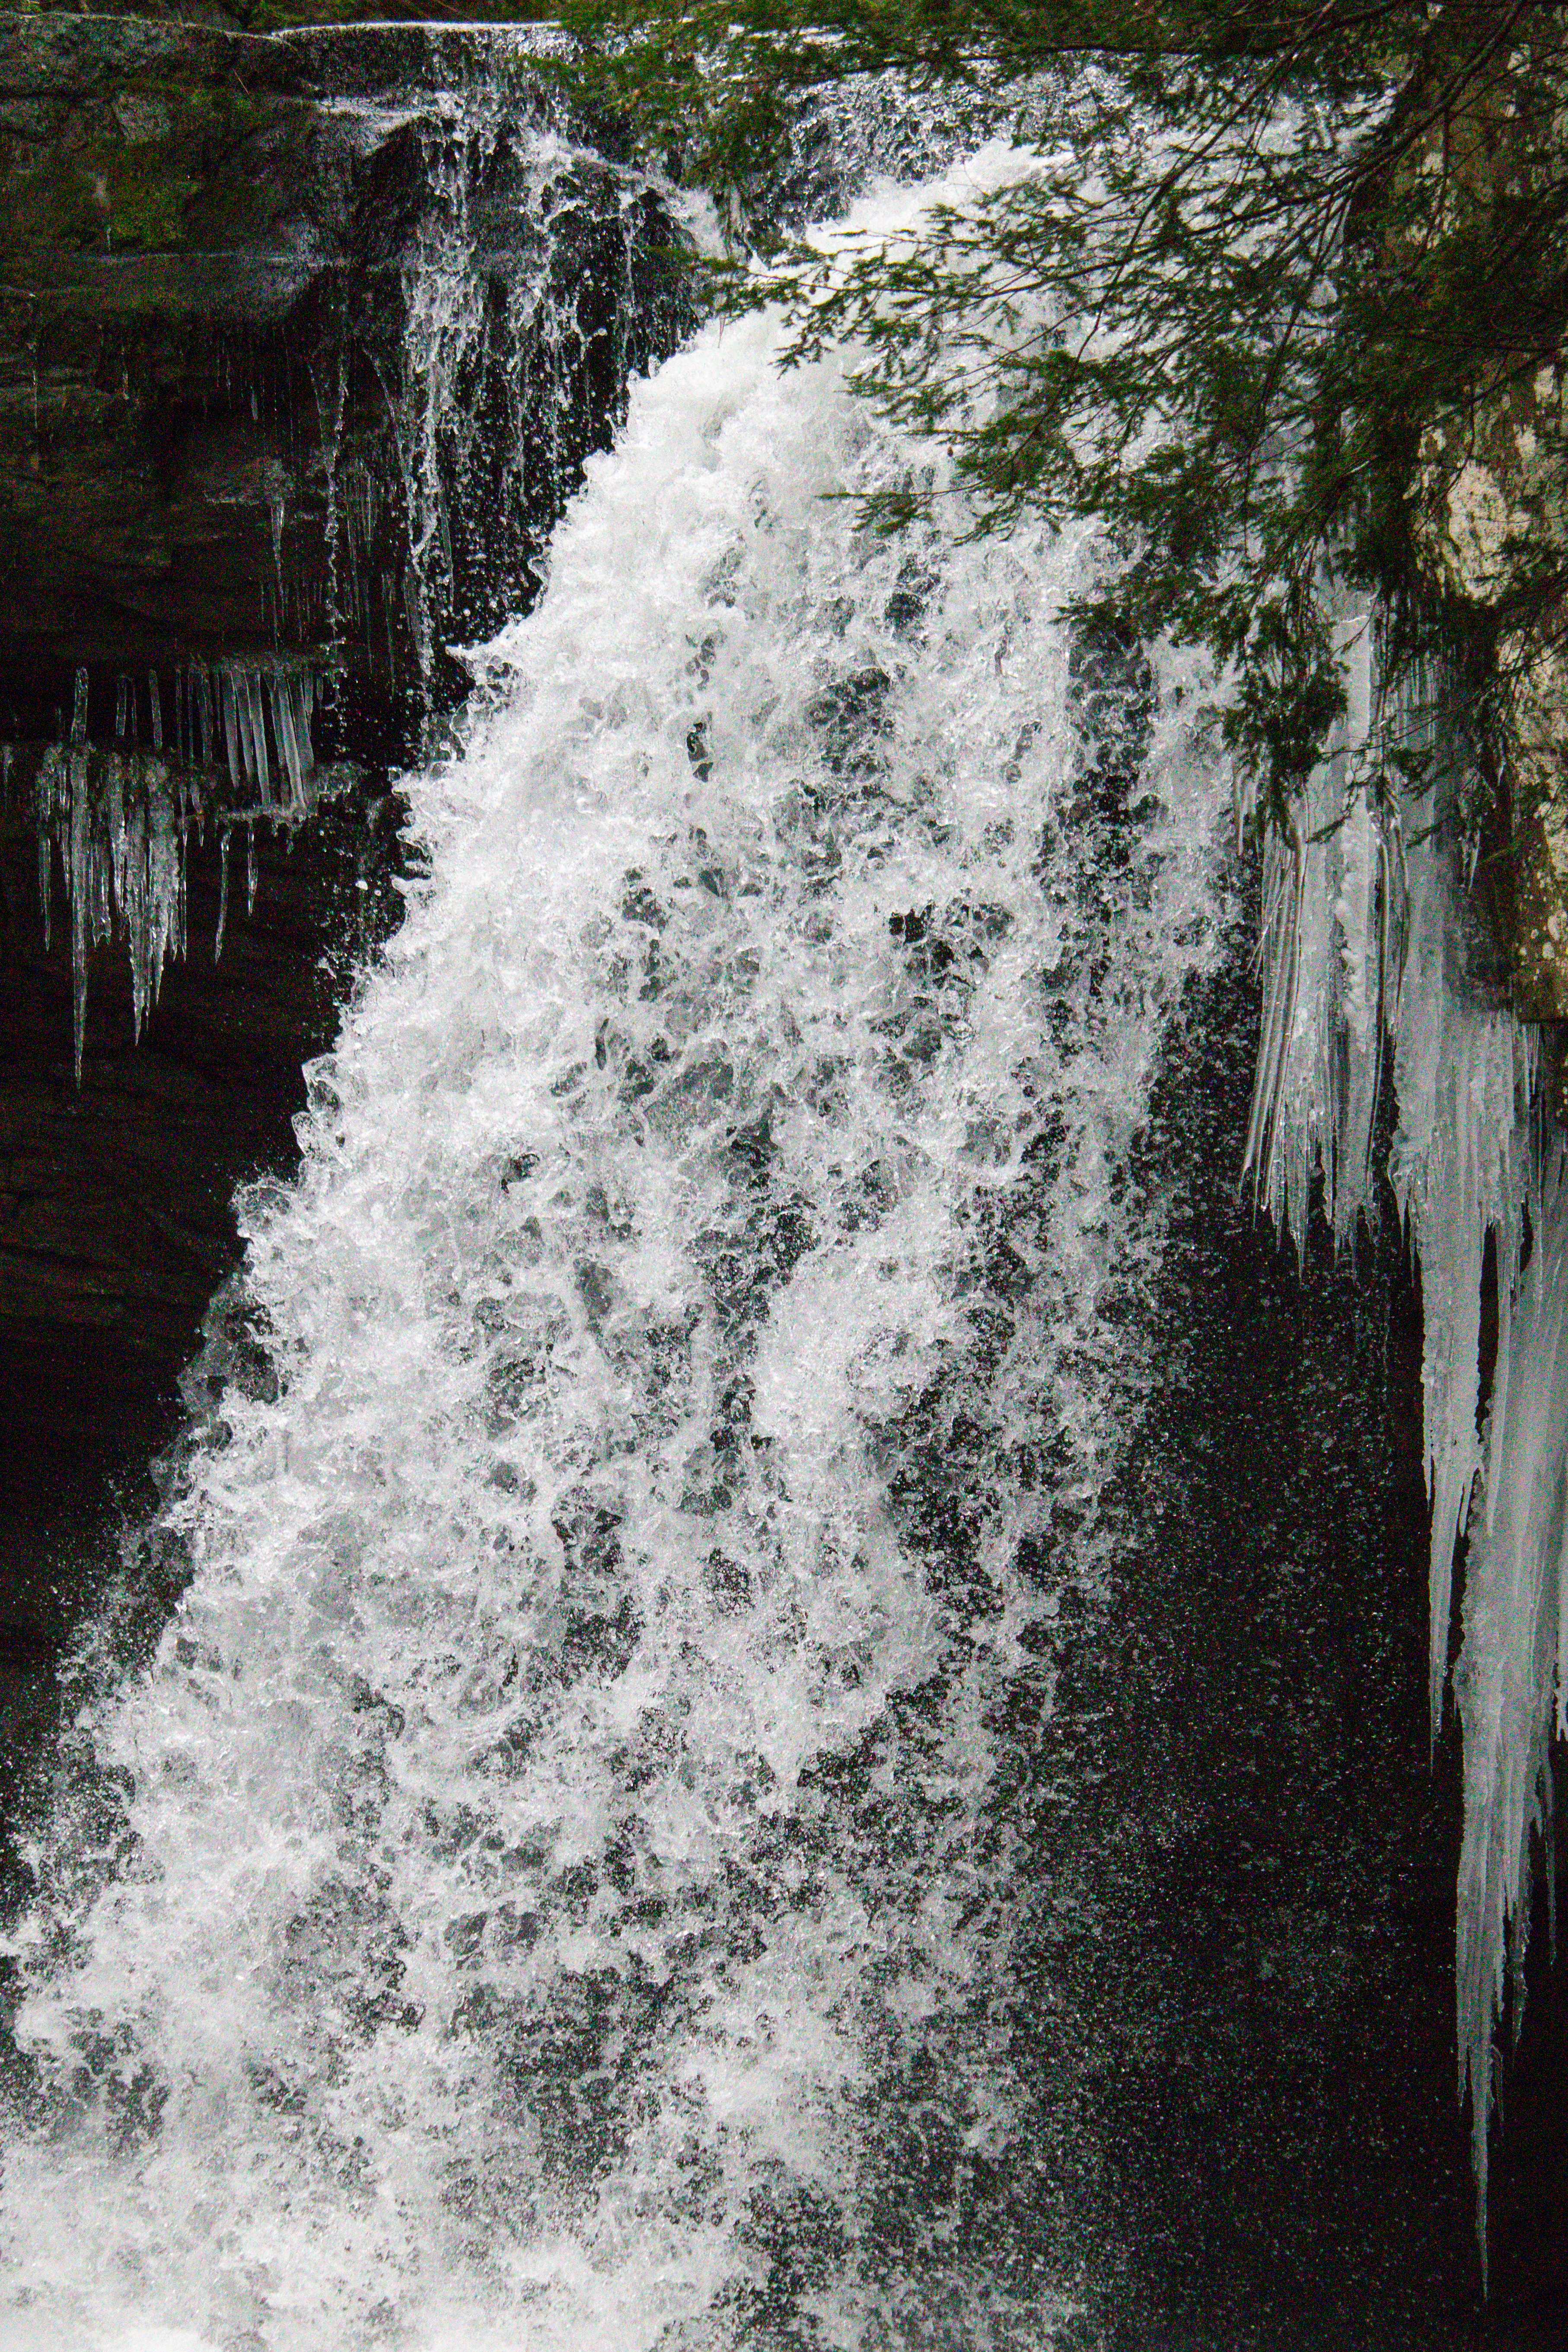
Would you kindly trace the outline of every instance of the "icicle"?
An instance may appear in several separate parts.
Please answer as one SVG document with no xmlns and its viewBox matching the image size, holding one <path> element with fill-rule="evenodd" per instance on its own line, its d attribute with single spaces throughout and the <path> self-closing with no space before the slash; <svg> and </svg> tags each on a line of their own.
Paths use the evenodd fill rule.
<svg viewBox="0 0 1568 2352">
<path fill-rule="evenodd" d="M 55 767 L 58 755 L 51 746 L 42 754 L 35 788 L 36 824 L 37 845 L 39 894 L 46 953 L 52 947 L 52 869 L 56 819 Z"/>
<path fill-rule="evenodd" d="M 85 760 L 74 752 L 68 761 L 68 889 L 71 919 L 73 1003 L 74 1072 L 79 1088 L 82 1080 L 87 997 L 87 961 L 91 905 L 90 820 Z M 85 703 L 84 673 L 79 671 L 79 713 Z"/>
<path fill-rule="evenodd" d="M 1243 1181 L 1252 1178 L 1260 1200 L 1279 1223 L 1285 1223 L 1287 1208 L 1280 1155 L 1280 1126 L 1284 1118 L 1290 1049 L 1297 1022 L 1301 908 L 1306 857 L 1299 838 L 1287 844 L 1271 838 L 1266 850 L 1259 954 L 1264 981 L 1262 1030 L 1249 1128 L 1244 1152 Z"/>
<path fill-rule="evenodd" d="M 160 753 L 163 747 L 163 726 L 160 683 L 156 670 L 150 670 L 148 676 L 148 688 L 152 739 L 153 751 Z"/>
<path fill-rule="evenodd" d="M 246 827 L 246 904 L 247 919 L 253 916 L 257 884 L 257 872 L 255 854 L 255 824 L 247 822 Z"/>
<path fill-rule="evenodd" d="M 235 726 L 240 773 L 247 797 L 254 800 L 260 794 L 260 773 L 253 736 L 249 690 L 250 677 L 248 670 L 239 666 L 230 666 L 235 717 Z"/>
<path fill-rule="evenodd" d="M 1568 1539 L 1563 1452 L 1568 1408 L 1568 1190 L 1560 1154 L 1538 1196 L 1537 1228 L 1530 1264 L 1519 1282 L 1510 1343 L 1511 1374 L 1489 1524 L 1473 1530 L 1466 1580 L 1464 1646 L 1454 1682 L 1465 1738 L 1465 1817 L 1459 1875 L 1458 1994 L 1461 2095 L 1468 2084 L 1483 2233 L 1492 2081 L 1492 2033 L 1505 1996 L 1510 1922 L 1521 1958 L 1528 1900 L 1531 1835 L 1544 1827 L 1543 1789 L 1551 1732 L 1560 1708 L 1564 1549 Z"/>
<path fill-rule="evenodd" d="M 279 625 L 285 621 L 287 596 L 282 553 L 288 506 L 288 478 L 280 470 L 269 488 L 268 505 L 271 540 L 278 599 Z"/>
<path fill-rule="evenodd" d="M 267 680 L 267 696 L 271 721 L 271 731 L 280 773 L 287 782 L 286 805 L 292 807 L 299 796 L 297 788 L 298 759 L 292 738 L 289 690 L 290 681 L 275 674 Z"/>
<path fill-rule="evenodd" d="M 219 839 L 220 863 L 220 887 L 214 950 L 215 963 L 221 961 L 227 914 L 231 828 L 226 824 L 221 830 Z"/>
<path fill-rule="evenodd" d="M 241 710 L 241 724 L 246 735 L 248 761 L 262 806 L 269 809 L 273 803 L 271 764 L 267 738 L 260 676 L 252 668 L 242 669 L 236 686 Z"/>
<path fill-rule="evenodd" d="M 73 747 L 85 744 L 87 738 L 89 698 L 89 675 L 85 667 L 79 667 L 75 673 L 73 709 L 69 739 Z"/>
<path fill-rule="evenodd" d="M 1345 1049 L 1338 1063 L 1339 1097 L 1334 1106 L 1333 1223 L 1336 1241 L 1342 1247 L 1351 1239 L 1358 1214 L 1371 1198 L 1373 1133 L 1382 1056 L 1376 1046 L 1381 992 L 1377 982 L 1378 933 L 1376 894 L 1382 862 L 1376 824 L 1365 791 L 1352 793 L 1339 833 L 1340 888 L 1333 910 L 1340 939 L 1340 991 Z"/>
<path fill-rule="evenodd" d="M 146 913 L 143 923 L 140 991 L 136 1022 L 138 1038 L 146 1013 L 157 1003 L 166 955 L 183 949 L 183 869 L 179 835 L 174 820 L 172 795 L 166 791 L 149 793 L 147 807 Z"/>
<path fill-rule="evenodd" d="M 237 796 L 243 793 L 246 781 L 236 703 L 235 682 L 229 667 L 226 664 L 219 669 L 219 688 L 223 740 L 231 783 Z"/>
<path fill-rule="evenodd" d="M 274 673 L 268 681 L 274 739 L 278 748 L 279 763 L 289 783 L 288 805 L 292 813 L 308 806 L 309 792 L 308 781 L 311 764 L 310 722 L 313 701 L 313 681 L 308 674 Z"/>
</svg>

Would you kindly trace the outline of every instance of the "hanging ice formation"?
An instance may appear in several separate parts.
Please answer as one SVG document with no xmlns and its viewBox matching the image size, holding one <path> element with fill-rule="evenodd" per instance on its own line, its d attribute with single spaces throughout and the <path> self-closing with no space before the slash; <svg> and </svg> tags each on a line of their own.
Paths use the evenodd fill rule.
<svg viewBox="0 0 1568 2352">
<path fill-rule="evenodd" d="M 184 666 L 176 675 L 167 716 L 158 676 L 117 681 L 113 749 L 88 741 L 88 673 L 78 672 L 69 740 L 32 754 L 31 809 L 38 844 L 40 897 L 47 943 L 52 929 L 53 867 L 57 856 L 63 874 L 72 950 L 75 1068 L 81 1077 L 89 953 L 118 934 L 125 940 L 132 974 L 135 1035 L 157 1000 L 164 961 L 185 951 L 185 854 L 188 829 L 214 818 L 226 829 L 264 815 L 291 824 L 310 813 L 318 786 L 310 728 L 320 684 L 318 672 L 296 660 L 254 660 Z M 26 792 L 29 756 L 10 746 L 6 757 L 6 792 Z"/>
<path fill-rule="evenodd" d="M 1006 2006 L 1040 2000 L 1012 1962 L 1022 1909 L 1052 1903 L 1002 1765 L 1017 1726 L 1047 1741 L 1061 1601 L 1102 1573 L 1097 1498 L 1147 1381 L 1135 1303 L 1159 1258 L 1162 1206 L 1126 1177 L 1172 1009 L 1218 949 L 1214 882 L 1224 799 L 1191 678 L 1163 675 L 1137 790 L 1110 815 L 1089 804 L 1060 599 L 1095 576 L 1088 534 L 889 541 L 857 530 L 851 498 L 931 455 L 875 421 L 831 359 L 781 373 L 770 319 L 710 329 L 647 382 L 553 541 L 547 593 L 490 648 L 462 749 L 410 785 L 431 871 L 311 1082 L 299 1180 L 248 1204 L 247 1294 L 271 1377 L 231 1385 L 163 1524 L 193 1577 L 150 1670 L 86 1711 L 87 1797 L 37 1843 L 38 1907 L 14 1935 L 36 2125 L 12 2131 L 0 2214 L 3 2352 L 147 2345 L 672 2352 L 765 2341 L 1049 2346 L 1062 2302 L 1042 2270 L 977 2265 L 966 2200 L 1010 2165 L 1031 2213 L 1047 2203 Z"/>
<path fill-rule="evenodd" d="M 184 831 L 187 811 L 164 763 L 153 754 L 94 752 L 83 745 L 47 750 L 39 761 L 36 789 L 40 891 L 47 945 L 52 930 L 52 861 L 58 851 L 64 869 L 71 940 L 75 1070 L 80 1083 L 85 1030 L 88 957 L 90 950 L 122 929 L 129 945 L 135 1034 L 139 1037 L 148 1009 L 155 1003 L 164 961 L 184 950 Z"/>
<path fill-rule="evenodd" d="M 280 658 L 271 662 L 228 660 L 213 666 L 195 664 L 183 668 L 178 677 L 178 741 L 188 756 L 211 770 L 222 761 L 237 807 L 293 819 L 308 813 L 314 782 L 311 719 L 324 680 L 312 665 Z"/>
<path fill-rule="evenodd" d="M 1294 808 L 1294 839 L 1270 838 L 1264 861 L 1262 1043 L 1247 1160 L 1261 1201 L 1303 1249 L 1312 1180 L 1320 1173 L 1335 1242 L 1348 1243 L 1362 1212 L 1375 1215 L 1373 1143 L 1385 1055 L 1391 1050 L 1397 1120 L 1386 1173 L 1421 1265 L 1424 1442 L 1431 1510 L 1429 1697 L 1435 1739 L 1447 1689 L 1455 1549 L 1466 1538 L 1462 1645 L 1452 1680 L 1464 1741 L 1464 1821 L 1458 1894 L 1458 2011 L 1460 2096 L 1468 2087 L 1483 2256 L 1494 2031 L 1503 2008 L 1510 1938 L 1516 1975 L 1528 1922 L 1531 1838 L 1550 1826 L 1549 1741 L 1564 1728 L 1563 1676 L 1568 1668 L 1568 1518 L 1563 1508 L 1568 1421 L 1568 1209 L 1561 1144 L 1543 1131 L 1535 1100 L 1535 1035 L 1515 1021 L 1468 895 L 1477 850 L 1459 815 L 1461 777 L 1439 772 L 1424 804 L 1401 812 L 1374 793 L 1379 746 L 1392 740 L 1441 751 L 1436 719 L 1418 697 L 1379 708 L 1374 624 L 1363 614 L 1342 624 L 1351 678 L 1349 721 Z M 1488 1236 L 1495 1249 L 1498 1342 L 1489 1397 L 1482 1396 L 1481 1314 Z"/>
<path fill-rule="evenodd" d="M 72 926 L 77 1074 L 80 1079 L 89 950 L 122 932 L 132 965 L 136 1033 L 157 997 L 164 961 L 185 950 L 184 844 L 190 823 L 216 822 L 224 835 L 224 881 L 216 945 L 224 943 L 229 835 L 237 825 L 296 824 L 311 814 L 322 780 L 316 770 L 311 722 L 342 666 L 379 620 L 387 676 L 400 670 L 391 604 L 426 684 L 437 650 L 517 611 L 536 583 L 538 556 L 588 451 L 621 414 L 630 376 L 671 342 L 679 298 L 668 273 L 650 268 L 651 243 L 670 234 L 646 182 L 575 146 L 531 60 L 540 31 L 496 28 L 474 63 L 471 37 L 431 44 L 443 78 L 419 114 L 419 204 L 389 343 L 372 322 L 346 320 L 337 385 L 321 394 L 327 578 L 321 643 L 304 651 L 247 654 L 116 680 L 113 727 L 87 728 L 87 679 L 79 677 L 69 741 L 31 756 L 47 927 L 52 854 L 59 856 Z M 390 450 L 339 463 L 348 341 L 363 333 L 383 374 L 391 422 Z M 269 495 L 279 628 L 291 605 L 282 554 L 285 469 L 278 467 Z M 392 520 L 403 535 L 397 584 L 371 577 Z M 340 102 L 379 138 L 385 109 L 358 99 Z M 28 754 L 13 751 L 13 790 L 28 784 Z"/>
</svg>

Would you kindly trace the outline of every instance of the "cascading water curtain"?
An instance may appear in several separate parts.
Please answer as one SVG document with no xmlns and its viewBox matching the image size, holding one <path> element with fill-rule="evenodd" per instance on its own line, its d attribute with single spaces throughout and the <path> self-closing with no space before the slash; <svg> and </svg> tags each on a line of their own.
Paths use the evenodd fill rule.
<svg viewBox="0 0 1568 2352">
<path fill-rule="evenodd" d="M 1510 1947 L 1520 1962 L 1528 1919 L 1531 1839 L 1550 1823 L 1550 1738 L 1564 1729 L 1568 1559 L 1563 1484 L 1568 1455 L 1568 1211 L 1562 1142 L 1543 1130 L 1535 1088 L 1536 1040 L 1479 977 L 1464 893 L 1475 851 L 1455 815 L 1456 779 L 1439 777 L 1405 824 L 1368 782 L 1382 737 L 1441 749 L 1430 700 L 1377 709 L 1373 623 L 1351 614 L 1343 624 L 1352 680 L 1347 725 L 1298 801 L 1292 839 L 1271 838 L 1265 854 L 1264 1030 L 1247 1159 L 1261 1201 L 1303 1249 L 1311 1182 L 1321 1173 L 1336 1244 L 1350 1240 L 1359 1213 L 1376 1214 L 1371 1136 L 1389 1042 L 1398 1119 L 1386 1172 L 1421 1267 L 1424 1439 L 1430 1507 L 1430 1710 L 1435 1740 L 1447 1688 L 1455 1550 L 1466 1539 L 1462 1644 L 1452 1679 L 1464 1745 L 1464 1822 L 1458 1894 L 1458 2011 L 1460 2098 L 1468 2088 L 1483 2261 L 1494 2032 L 1503 2007 Z M 1496 1254 L 1499 1340 L 1489 1399 L 1481 1395 L 1482 1283 L 1489 1235 Z"/>
<path fill-rule="evenodd" d="M 1173 1009 L 1219 953 L 1224 788 L 1194 678 L 1167 663 L 1113 866 L 1077 802 L 1083 759 L 1061 602 L 1097 576 L 1091 534 L 882 539 L 856 527 L 854 498 L 938 457 L 875 420 L 832 359 L 781 373 L 773 320 L 709 329 L 645 384 L 555 538 L 544 598 L 490 648 L 464 748 L 408 787 L 430 871 L 311 1082 L 299 1180 L 249 1203 L 246 1294 L 275 1379 L 228 1391 L 164 1517 L 193 1579 L 150 1669 L 100 1702 L 85 1797 L 37 1838 L 37 1906 L 11 1937 L 32 2086 L 5 2152 L 0 2347 L 431 2347 L 638 2352 L 783 2342 L 1041 2348 L 1065 2316 L 1062 2280 L 976 2270 L 963 2214 L 1006 2158 L 1043 2205 L 1010 2020 L 1040 2003 L 1012 1959 L 1020 1916 L 1054 1901 L 1008 1794 L 1006 1741 L 1048 1741 L 1063 1596 L 1099 1589 L 1108 1538 L 1095 1504 L 1150 1380 L 1135 1306 L 1160 1261 L 1162 1203 L 1126 1177 Z M 912 216 L 904 196 L 865 207 L 858 226 L 888 234 Z"/>
</svg>

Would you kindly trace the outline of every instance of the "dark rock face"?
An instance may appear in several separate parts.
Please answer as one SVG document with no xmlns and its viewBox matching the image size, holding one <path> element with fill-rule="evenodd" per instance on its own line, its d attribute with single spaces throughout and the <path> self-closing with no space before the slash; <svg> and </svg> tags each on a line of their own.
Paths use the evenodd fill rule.
<svg viewBox="0 0 1568 2352">
<path fill-rule="evenodd" d="M 62 740 L 79 666 L 89 668 L 88 740 L 110 740 L 121 672 L 138 685 L 195 661 L 329 654 L 363 703 L 355 724 L 396 723 L 410 666 L 434 659 L 420 598 L 446 591 L 442 620 L 459 636 L 499 618 L 630 368 L 646 361 L 668 326 L 656 282 L 668 239 L 648 201 L 628 204 L 610 165 L 567 152 L 542 175 L 530 137 L 560 117 L 546 70 L 517 35 L 487 40 L 408 27 L 270 38 L 116 19 L 0 20 L 0 729 L 21 739 Z M 527 395 L 554 375 L 558 415 L 539 417 Z M 421 359 L 440 382 L 409 380 Z"/>
<path fill-rule="evenodd" d="M 1455 1742 L 1429 1764 L 1426 1724 L 1426 1519 L 1418 1414 L 1419 1311 L 1394 1216 L 1338 1262 L 1321 1228 L 1304 1272 L 1236 1191 L 1257 1024 L 1242 929 L 1228 970 L 1205 985 L 1176 1038 L 1145 1148 L 1160 1180 L 1174 1181 L 1174 1215 L 1156 1311 L 1165 1374 L 1128 1469 L 1129 1539 L 1111 1639 L 1075 1669 L 1102 1729 L 1103 1854 L 1099 1949 L 1082 1957 L 1084 1997 L 1108 2059 L 1094 2095 L 1103 2126 L 1102 2221 L 1128 2279 L 1117 2352 L 1186 2344 L 1320 2352 L 1464 2347 L 1477 2340 L 1479 2285 L 1464 2122 L 1454 2095 L 1452 1917 L 1458 1816 Z"/>
<path fill-rule="evenodd" d="M 467 688 L 448 645 L 480 639 L 532 592 L 540 549 L 590 449 L 609 438 L 628 376 L 670 343 L 680 324 L 671 230 L 647 195 L 572 139 L 533 33 L 391 26 L 257 37 L 218 26 L 53 15 L 0 19 L 0 1727 L 45 1705 L 53 1655 L 90 1596 L 85 1569 L 117 1492 L 138 1501 L 149 1456 L 174 1426 L 177 1376 L 236 1249 L 235 1182 L 290 1163 L 302 1060 L 328 1045 L 353 968 L 396 919 L 400 810 L 393 782 Z M 127 948 L 171 953 L 139 1044 Z"/>
<path fill-rule="evenodd" d="M 347 229 L 353 162 L 341 130 L 308 97 L 299 58 L 282 44 L 217 32 L 79 18 L 24 18 L 0 29 L 0 170 L 4 175 L 4 310 L 0 311 L 0 652 L 9 731 L 57 735 L 78 664 L 140 667 L 276 641 L 268 595 L 271 506 L 311 457 L 278 446 L 291 373 L 308 365 L 319 339 L 296 315 L 331 267 L 332 212 Z"/>
</svg>

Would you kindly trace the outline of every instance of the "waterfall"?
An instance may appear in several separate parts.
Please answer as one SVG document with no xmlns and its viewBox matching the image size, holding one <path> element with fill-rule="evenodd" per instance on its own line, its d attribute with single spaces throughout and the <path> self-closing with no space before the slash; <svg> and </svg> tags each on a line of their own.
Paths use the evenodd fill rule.
<svg viewBox="0 0 1568 2352">
<path fill-rule="evenodd" d="M 1079 2247 L 1049 2276 L 979 2273 L 965 2251 L 963 2199 L 1027 2127 L 1007 2021 L 1040 2000 L 1010 1961 L 1031 1856 L 1007 1800 L 1006 1741 L 1049 1742 L 1063 1602 L 1103 1593 L 1114 1532 L 1098 1506 L 1150 1382 L 1136 1309 L 1161 1261 L 1163 1202 L 1128 1177 L 1171 1013 L 1218 953 L 1223 782 L 1200 677 L 1162 655 L 1147 688 L 1136 787 L 1111 806 L 1094 782 L 1094 660 L 1056 617 L 1102 560 L 1090 531 L 865 533 L 853 496 L 942 463 L 858 403 L 837 358 L 781 373 L 774 320 L 710 327 L 644 382 L 552 539 L 542 599 L 473 660 L 480 683 L 458 749 L 407 784 L 425 875 L 310 1082 L 298 1180 L 247 1196 L 243 1310 L 262 1376 L 230 1380 L 190 1444 L 156 1536 L 189 1580 L 150 1665 L 82 1701 L 87 1769 L 36 1833 L 37 1904 L 12 1934 L 24 2061 L 5 2163 L 0 2347 L 571 2347 L 603 2352 L 776 2344 L 1041 2347 L 1069 2328 Z M 921 199 L 879 195 L 852 225 L 896 229 Z"/>
<path fill-rule="evenodd" d="M 121 937 L 132 968 L 135 1034 L 157 1002 L 165 961 L 185 953 L 186 847 L 192 828 L 218 827 L 226 877 L 231 835 L 263 822 L 286 831 L 311 819 L 320 800 L 363 782 L 354 761 L 318 764 L 313 734 L 368 667 L 405 698 L 405 751 L 446 708 L 434 675 L 465 639 L 490 632 L 536 589 L 542 547 L 592 449 L 614 430 L 632 373 L 673 344 L 683 312 L 671 223 L 645 174 L 618 168 L 585 146 L 538 59 L 562 38 L 538 27 L 493 27 L 487 38 L 415 26 L 390 58 L 404 86 L 386 89 L 387 44 L 346 34 L 310 27 L 293 37 L 339 93 L 321 106 L 341 141 L 345 194 L 326 327 L 296 314 L 312 399 L 268 421 L 275 441 L 265 466 L 273 575 L 268 597 L 274 644 L 131 676 L 77 672 L 68 744 L 1 748 L 3 785 L 29 808 L 40 842 L 40 893 L 47 929 L 58 861 L 73 940 L 76 1077 L 81 1078 L 91 950 Z M 323 579 L 314 598 L 284 553 L 289 520 L 318 535 Z M 352 385 L 368 369 L 384 411 L 379 436 L 353 431 Z M 214 947 L 221 956 L 228 897 L 225 888 Z"/>
</svg>

